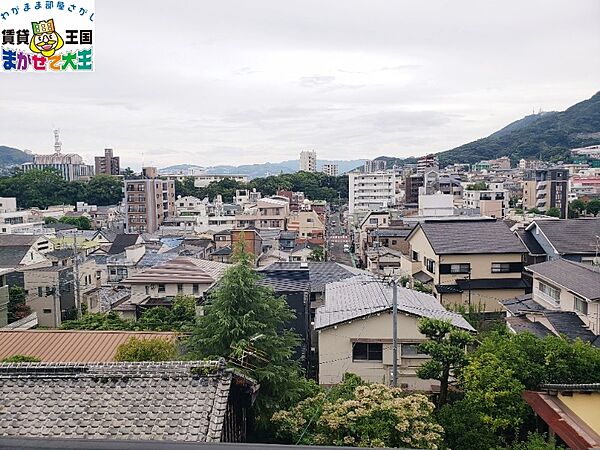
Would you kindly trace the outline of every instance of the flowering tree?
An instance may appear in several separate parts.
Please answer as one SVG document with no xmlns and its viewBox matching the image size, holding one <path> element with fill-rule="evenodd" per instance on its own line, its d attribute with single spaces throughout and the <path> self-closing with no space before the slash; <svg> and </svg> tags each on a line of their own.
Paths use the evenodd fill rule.
<svg viewBox="0 0 600 450">
<path fill-rule="evenodd" d="M 443 428 L 434 421 L 433 414 L 434 406 L 425 395 L 417 394 L 406 394 L 399 389 L 380 384 L 366 384 L 356 376 L 346 375 L 342 385 L 326 393 L 322 392 L 301 402 L 290 410 L 276 412 L 271 421 L 276 425 L 278 436 L 284 441 L 291 444 L 372 447 L 396 447 L 438 449 L 442 442 Z"/>
</svg>

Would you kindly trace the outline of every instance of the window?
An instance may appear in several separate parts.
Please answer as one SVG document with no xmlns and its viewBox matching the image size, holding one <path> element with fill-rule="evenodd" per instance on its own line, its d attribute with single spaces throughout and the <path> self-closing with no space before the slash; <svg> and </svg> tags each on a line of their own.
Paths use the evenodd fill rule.
<svg viewBox="0 0 600 450">
<path fill-rule="evenodd" d="M 383 349 L 382 343 L 367 343 L 357 342 L 353 344 L 353 352 L 352 356 L 354 361 L 383 361 Z"/>
<path fill-rule="evenodd" d="M 199 285 L 197 284 L 193 284 L 193 292 L 194 294 L 198 294 L 199 292 Z"/>
<path fill-rule="evenodd" d="M 43 295 L 43 288 L 40 286 L 38 286 L 38 297 L 42 297 Z"/>
<path fill-rule="evenodd" d="M 165 284 L 159 284 L 158 287 L 158 292 L 161 293 L 161 292 L 164 293 L 166 291 Z"/>
<path fill-rule="evenodd" d="M 183 284 L 177 284 L 177 291 L 178 293 L 182 293 L 183 291 Z"/>
<path fill-rule="evenodd" d="M 378 224 L 378 219 L 376 218 L 373 218 L 369 219 L 369 224 L 376 224 L 374 225 Z"/>
<path fill-rule="evenodd" d="M 577 296 L 575 296 L 574 307 L 576 311 L 586 315 L 588 314 L 588 302 L 581 298 Z"/>
<path fill-rule="evenodd" d="M 544 294 L 548 296 L 557 303 L 559 303 L 560 299 L 560 290 L 554 287 L 540 281 L 539 284 L 539 291 Z"/>
<path fill-rule="evenodd" d="M 491 268 L 491 273 L 507 273 L 522 272 L 522 263 L 492 263 Z"/>
<path fill-rule="evenodd" d="M 43 313 L 45 314 L 49 314 L 53 312 L 52 311 L 51 309 L 45 309 L 47 308 L 43 309 Z"/>
<path fill-rule="evenodd" d="M 419 350 L 419 343 L 402 343 L 401 346 L 401 353 L 402 357 L 429 357 L 427 354 L 423 353 Z"/>
<path fill-rule="evenodd" d="M 458 263 L 456 264 L 440 264 L 440 274 L 466 274 L 470 273 L 470 263 Z"/>
<path fill-rule="evenodd" d="M 433 274 L 435 273 L 435 261 L 426 257 L 424 257 L 424 263 L 426 267 L 426 270 Z"/>
<path fill-rule="evenodd" d="M 397 240 L 391 240 L 391 245 L 397 245 Z"/>
<path fill-rule="evenodd" d="M 412 260 L 415 261 L 419 261 L 419 253 L 415 251 L 412 251 Z"/>
</svg>

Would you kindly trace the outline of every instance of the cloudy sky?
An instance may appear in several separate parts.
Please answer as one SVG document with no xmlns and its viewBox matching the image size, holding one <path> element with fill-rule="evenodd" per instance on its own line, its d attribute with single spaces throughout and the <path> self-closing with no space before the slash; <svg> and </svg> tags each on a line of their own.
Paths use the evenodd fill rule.
<svg viewBox="0 0 600 450">
<path fill-rule="evenodd" d="M 451 148 L 488 134 L 536 109 L 561 110 L 600 91 L 600 2 L 596 0 L 426 0 L 422 1 L 392 0 L 227 0 L 209 1 L 171 0 L 96 0 L 96 72 L 71 74 L 0 74 L 0 144 L 43 153 L 52 151 L 52 128 L 61 128 L 64 151 L 81 153 L 89 161 L 105 147 L 113 147 L 126 165 L 136 168 L 143 163 L 161 166 L 186 162 L 201 165 L 273 162 L 297 158 L 301 149 L 316 149 L 321 159 L 344 159 L 417 155 Z"/>
</svg>

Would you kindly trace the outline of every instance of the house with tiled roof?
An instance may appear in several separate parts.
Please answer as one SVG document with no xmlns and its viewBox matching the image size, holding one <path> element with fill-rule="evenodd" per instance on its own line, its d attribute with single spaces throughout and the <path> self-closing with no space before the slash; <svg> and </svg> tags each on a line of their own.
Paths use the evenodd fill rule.
<svg viewBox="0 0 600 450">
<path fill-rule="evenodd" d="M 443 305 L 480 305 L 486 313 L 501 310 L 498 301 L 524 294 L 528 286 L 522 278 L 523 258 L 527 251 L 525 246 L 502 221 L 487 218 L 463 220 L 430 219 L 417 224 L 406 238 L 410 246 L 410 253 L 402 258 L 401 273 L 431 287 L 434 294 Z"/>
<path fill-rule="evenodd" d="M 549 334 L 564 335 L 572 339 L 578 338 L 600 347 L 600 267 L 581 263 L 565 259 L 555 259 L 526 267 L 526 271 L 531 273 L 533 281 L 531 294 L 505 300 L 501 302 L 507 312 L 507 324 L 514 332 L 529 331 L 541 337 Z"/>
<path fill-rule="evenodd" d="M 345 372 L 354 373 L 371 382 L 390 384 L 390 376 L 393 364 L 392 349 L 392 307 L 393 296 L 392 287 L 370 275 L 358 275 L 336 282 L 325 285 L 325 304 L 316 310 L 314 326 L 318 334 L 318 380 L 321 385 L 330 386 L 340 383 Z M 448 320 L 457 328 L 473 332 L 472 326 L 459 314 L 447 311 L 433 295 L 399 287 L 397 292 L 398 308 L 398 331 L 399 349 L 398 353 L 399 385 L 407 390 L 432 391 L 440 385 L 430 380 L 422 380 L 415 375 L 418 367 L 430 358 L 419 351 L 419 344 L 428 340 L 418 330 L 418 320 L 423 317 Z"/>
<path fill-rule="evenodd" d="M 66 440 L 79 439 L 138 441 L 167 441 L 196 443 L 237 442 L 246 440 L 246 414 L 256 396 L 258 387 L 252 380 L 225 368 L 224 362 L 212 361 L 190 362 L 130 363 L 38 363 L 0 364 L 0 396 L 3 416 L 0 421 L 0 440 L 4 437 L 34 437 L 48 439 L 59 437 Z"/>
</svg>

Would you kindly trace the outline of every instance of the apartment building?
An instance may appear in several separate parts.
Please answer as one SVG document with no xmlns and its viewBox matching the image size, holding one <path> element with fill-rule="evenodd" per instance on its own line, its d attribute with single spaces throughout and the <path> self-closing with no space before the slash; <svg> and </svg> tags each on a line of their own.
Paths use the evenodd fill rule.
<svg viewBox="0 0 600 450">
<path fill-rule="evenodd" d="M 396 174 L 392 171 L 380 171 L 371 173 L 351 172 L 348 174 L 349 180 L 349 214 L 365 212 L 388 208 L 396 204 Z"/>
<path fill-rule="evenodd" d="M 368 160 L 364 162 L 363 168 L 363 172 L 366 173 L 370 173 L 384 171 L 386 170 L 386 161 L 384 160 Z"/>
<path fill-rule="evenodd" d="M 434 154 L 430 154 L 419 158 L 417 162 L 417 174 L 421 174 L 431 170 L 439 171 L 439 163 L 438 156 Z"/>
<path fill-rule="evenodd" d="M 483 190 L 465 189 L 463 192 L 463 207 L 469 209 L 479 209 L 481 215 L 486 215 L 495 218 L 503 218 L 508 210 L 509 206 L 509 194 L 507 190 L 503 188 L 501 183 L 496 185 L 497 187 L 490 184 L 487 189 Z"/>
<path fill-rule="evenodd" d="M 324 164 L 322 168 L 322 172 L 329 176 L 338 176 L 339 170 L 338 165 L 336 164 Z"/>
<path fill-rule="evenodd" d="M 226 179 L 230 179 L 239 183 L 248 183 L 248 176 L 240 174 L 201 174 L 199 175 L 194 175 L 194 186 L 201 188 L 207 187 L 210 183 L 222 181 Z"/>
<path fill-rule="evenodd" d="M 565 219 L 568 213 L 568 183 L 569 173 L 567 169 L 554 168 L 552 169 L 535 170 L 536 194 L 536 201 L 535 206 L 540 212 L 544 213 L 553 208 L 559 209 L 560 213 L 560 218 Z"/>
<path fill-rule="evenodd" d="M 417 225 L 406 238 L 410 246 L 410 254 L 402 258 L 402 273 L 408 275 L 415 280 L 430 286 L 435 296 L 444 304 L 483 306 L 485 311 L 496 311 L 500 309 L 498 301 L 524 294 L 527 286 L 522 279 L 523 258 L 527 251 L 521 241 L 513 234 L 505 223 L 491 219 L 460 219 L 425 220 Z"/>
<path fill-rule="evenodd" d="M 312 150 L 310 151 L 301 151 L 300 156 L 300 171 L 311 172 L 316 172 L 317 168 L 317 156 L 316 151 Z"/>
<path fill-rule="evenodd" d="M 309 211 L 299 211 L 290 215 L 287 227 L 288 231 L 295 232 L 298 240 L 301 241 L 306 240 L 310 240 L 315 243 L 324 243 L 325 226 L 315 211 L 311 210 Z"/>
<path fill-rule="evenodd" d="M 255 206 L 249 208 L 235 215 L 235 224 L 237 228 L 255 227 L 259 229 L 266 229 L 270 228 L 282 230 L 286 229 L 287 218 L 290 212 L 290 205 L 286 198 L 278 197 L 280 198 L 263 198 L 258 200 Z"/>
<path fill-rule="evenodd" d="M 176 211 L 175 204 L 175 186 L 173 180 L 164 180 L 157 178 L 156 168 L 144 168 L 143 173 L 141 178 L 124 180 L 124 189 L 125 225 L 127 233 L 153 233 L 157 231 L 165 218 L 175 215 Z"/>
<path fill-rule="evenodd" d="M 108 148 L 104 150 L 104 156 L 95 156 L 95 174 L 98 175 L 102 174 L 109 175 L 120 175 L 120 157 L 114 156 L 113 149 Z"/>
<path fill-rule="evenodd" d="M 6 326 L 8 322 L 8 314 L 9 292 L 9 288 L 7 280 L 7 275 L 13 270 L 9 269 L 0 269 L 0 328 Z"/>
</svg>

